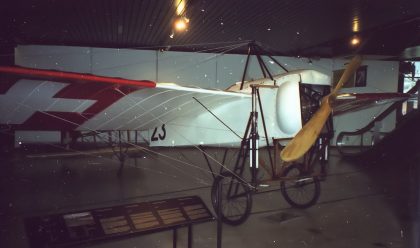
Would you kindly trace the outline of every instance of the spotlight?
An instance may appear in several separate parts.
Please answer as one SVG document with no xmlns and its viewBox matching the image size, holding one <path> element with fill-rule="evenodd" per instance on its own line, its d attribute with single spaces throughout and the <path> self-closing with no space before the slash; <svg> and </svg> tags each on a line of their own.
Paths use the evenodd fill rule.
<svg viewBox="0 0 420 248">
<path fill-rule="evenodd" d="M 352 46 L 356 46 L 360 44 L 360 39 L 358 37 L 354 37 L 350 40 L 352 41 L 350 42 Z"/>
<path fill-rule="evenodd" d="M 174 23 L 174 27 L 176 31 L 185 31 L 187 29 L 189 21 L 189 19 L 185 17 L 179 17 L 181 18 L 177 18 Z"/>
</svg>

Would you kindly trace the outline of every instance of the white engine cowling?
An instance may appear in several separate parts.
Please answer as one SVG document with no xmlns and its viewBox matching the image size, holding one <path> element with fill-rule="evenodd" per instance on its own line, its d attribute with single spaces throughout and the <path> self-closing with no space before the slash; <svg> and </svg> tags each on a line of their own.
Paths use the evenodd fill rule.
<svg viewBox="0 0 420 248">
<path fill-rule="evenodd" d="M 278 125 L 279 129 L 284 133 L 288 135 L 292 135 L 301 129 L 302 125 L 301 112 L 301 108 L 299 90 L 299 82 L 293 81 L 288 81 L 281 84 L 278 91 L 276 99 L 276 118 Z"/>
<path fill-rule="evenodd" d="M 294 136 L 303 126 L 301 113 L 302 109 L 301 103 L 300 96 L 300 83 L 322 85 L 326 86 L 330 85 L 330 77 L 327 75 L 318 71 L 312 70 L 300 70 L 287 73 L 282 75 L 276 79 L 277 84 L 279 87 L 276 98 L 276 105 L 275 112 L 277 124 L 281 132 L 287 136 Z"/>
</svg>

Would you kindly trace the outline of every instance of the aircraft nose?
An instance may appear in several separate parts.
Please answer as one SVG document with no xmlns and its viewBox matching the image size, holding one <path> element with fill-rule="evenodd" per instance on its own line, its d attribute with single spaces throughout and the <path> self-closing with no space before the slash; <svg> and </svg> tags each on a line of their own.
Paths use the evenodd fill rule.
<svg viewBox="0 0 420 248">
<path fill-rule="evenodd" d="M 276 102 L 276 108 L 277 122 L 280 129 L 283 133 L 290 135 L 294 134 L 300 130 L 302 126 L 301 113 L 301 107 L 299 93 L 299 82 L 295 81 L 288 81 L 281 84 L 278 90 Z"/>
</svg>

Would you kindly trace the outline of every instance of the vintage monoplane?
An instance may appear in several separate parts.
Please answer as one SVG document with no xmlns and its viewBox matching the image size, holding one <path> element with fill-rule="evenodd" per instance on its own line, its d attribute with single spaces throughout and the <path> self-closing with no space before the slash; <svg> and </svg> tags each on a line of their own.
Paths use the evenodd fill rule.
<svg viewBox="0 0 420 248">
<path fill-rule="evenodd" d="M 350 63 L 335 88 L 330 92 L 331 78 L 327 75 L 314 70 L 296 70 L 254 81 L 237 83 L 225 90 L 210 90 L 149 81 L 107 77 L 86 74 L 17 67 L 0 67 L 0 125 L 9 127 L 10 130 L 57 130 L 74 135 L 90 132 L 139 130 L 150 146 L 165 146 L 169 147 L 188 146 L 236 146 L 240 148 L 234 168 L 227 168 L 221 163 L 221 171 L 213 173 L 215 178 L 212 189 L 212 199 L 216 209 L 222 198 L 222 219 L 229 224 L 239 224 L 246 220 L 250 213 L 252 202 L 251 194 L 259 187 L 257 172 L 259 167 L 258 149 L 263 146 L 270 147 L 271 141 L 288 143 L 281 153 L 281 158 L 285 161 L 291 162 L 304 157 L 303 161 L 293 163 L 280 173 L 271 166 L 271 179 L 280 180 L 282 193 L 290 204 L 297 207 L 309 207 L 317 201 L 320 190 L 318 177 L 313 175 L 311 167 L 316 159 L 327 160 L 326 154 L 332 128 L 326 124 L 333 110 L 353 110 L 365 104 L 374 102 L 378 99 L 384 100 L 380 94 L 339 94 L 340 89 L 361 63 L 361 58 L 357 55 Z M 407 95 L 395 94 L 388 94 L 386 99 L 399 100 L 407 99 Z M 249 162 L 251 169 L 251 181 L 245 179 L 245 166 Z M 221 192 L 223 197 L 217 197 L 217 192 Z M 320 136 L 325 125 L 325 134 Z"/>
</svg>

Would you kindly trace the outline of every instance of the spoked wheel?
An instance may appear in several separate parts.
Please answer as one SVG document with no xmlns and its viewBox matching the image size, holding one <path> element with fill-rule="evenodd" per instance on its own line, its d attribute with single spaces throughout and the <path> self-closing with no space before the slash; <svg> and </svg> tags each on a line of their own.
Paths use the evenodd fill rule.
<svg viewBox="0 0 420 248">
<path fill-rule="evenodd" d="M 283 174 L 285 179 L 281 181 L 281 191 L 285 199 L 292 207 L 301 208 L 307 208 L 315 204 L 319 198 L 320 192 L 320 183 L 318 178 L 303 172 L 303 164 L 295 163 L 286 168 Z"/>
<path fill-rule="evenodd" d="M 240 181 L 229 172 L 223 172 L 220 176 L 216 177 L 213 183 L 211 193 L 211 197 L 212 203 L 216 213 L 218 213 L 218 200 L 217 196 L 219 187 L 222 187 L 221 194 L 221 217 L 223 222 L 227 224 L 234 225 L 238 225 L 243 223 L 249 216 L 251 211 L 252 205 L 252 198 L 250 189 L 244 182 Z"/>
</svg>

